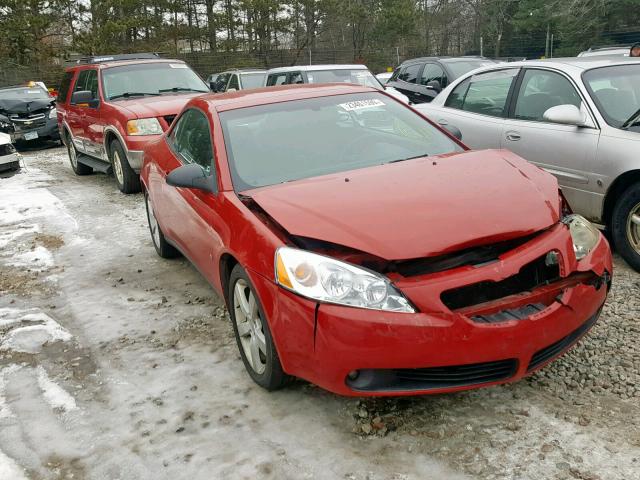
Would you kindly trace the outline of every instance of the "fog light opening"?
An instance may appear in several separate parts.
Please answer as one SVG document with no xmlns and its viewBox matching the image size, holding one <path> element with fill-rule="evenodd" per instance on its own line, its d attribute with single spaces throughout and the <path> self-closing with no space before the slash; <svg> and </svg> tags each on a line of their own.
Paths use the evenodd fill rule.
<svg viewBox="0 0 640 480">
<path fill-rule="evenodd" d="M 358 370 L 353 370 L 348 373 L 347 378 L 352 381 L 357 379 L 359 377 L 360 373 Z"/>
</svg>

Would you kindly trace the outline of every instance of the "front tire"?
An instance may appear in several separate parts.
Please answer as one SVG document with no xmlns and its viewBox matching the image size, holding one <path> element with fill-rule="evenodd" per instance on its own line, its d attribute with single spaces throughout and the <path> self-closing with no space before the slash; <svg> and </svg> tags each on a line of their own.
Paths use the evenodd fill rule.
<svg viewBox="0 0 640 480">
<path fill-rule="evenodd" d="M 118 187 L 122 193 L 129 194 L 136 193 L 141 191 L 141 185 L 139 175 L 130 166 L 124 149 L 118 140 L 113 140 L 110 144 L 109 152 L 113 171 Z"/>
<path fill-rule="evenodd" d="M 145 192 L 145 203 L 149 227 L 153 244 L 158 255 L 163 258 L 174 258 L 180 255 L 178 250 L 167 242 L 165 237 L 157 221 L 149 196 L 148 192 Z"/>
<path fill-rule="evenodd" d="M 71 166 L 75 174 L 81 176 L 88 175 L 93 173 L 93 169 L 86 165 L 78 162 L 77 158 L 78 154 L 70 135 L 67 135 L 66 139 L 68 154 Z"/>
<path fill-rule="evenodd" d="M 633 269 L 640 272 L 640 182 L 627 188 L 618 200 L 613 210 L 611 226 L 614 244 L 618 252 Z"/>
<path fill-rule="evenodd" d="M 290 382 L 291 377 L 283 371 L 271 334 L 266 316 L 251 282 L 246 272 L 240 265 L 236 265 L 231 273 L 228 292 L 230 316 L 232 321 L 236 339 L 245 368 L 255 383 L 269 391 L 280 389 Z"/>
</svg>

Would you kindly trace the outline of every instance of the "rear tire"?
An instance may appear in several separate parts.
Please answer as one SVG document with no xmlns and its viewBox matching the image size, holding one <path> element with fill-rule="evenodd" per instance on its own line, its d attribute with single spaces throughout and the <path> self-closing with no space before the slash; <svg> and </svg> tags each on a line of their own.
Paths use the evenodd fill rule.
<svg viewBox="0 0 640 480">
<path fill-rule="evenodd" d="M 283 371 L 271 334 L 266 316 L 253 286 L 245 270 L 238 264 L 233 268 L 228 285 L 229 311 L 242 360 L 248 373 L 257 384 L 269 391 L 280 389 L 290 383 L 292 378 Z"/>
<path fill-rule="evenodd" d="M 163 258 L 174 258 L 179 256 L 179 251 L 167 242 L 165 237 L 158 223 L 147 191 L 145 193 L 145 203 L 149 227 L 153 244 L 158 255 Z"/>
<path fill-rule="evenodd" d="M 70 135 L 67 135 L 66 139 L 68 154 L 71 166 L 75 174 L 81 176 L 88 175 L 93 173 L 93 169 L 86 165 L 78 162 L 77 158 L 78 154 Z"/>
<path fill-rule="evenodd" d="M 121 192 L 128 194 L 137 193 L 141 191 L 141 186 L 139 174 L 134 171 L 130 166 L 124 149 L 118 140 L 113 140 L 110 144 L 109 155 L 117 185 Z"/>
<path fill-rule="evenodd" d="M 612 216 L 611 227 L 614 244 L 618 252 L 633 269 L 640 272 L 640 183 L 637 183 L 627 188 L 618 200 L 614 208 Z"/>
</svg>

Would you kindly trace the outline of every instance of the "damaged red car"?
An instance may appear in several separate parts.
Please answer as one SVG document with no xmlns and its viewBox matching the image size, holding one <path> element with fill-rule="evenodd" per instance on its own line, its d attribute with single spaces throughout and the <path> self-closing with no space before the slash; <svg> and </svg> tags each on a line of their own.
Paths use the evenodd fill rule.
<svg viewBox="0 0 640 480">
<path fill-rule="evenodd" d="M 612 272 L 612 259 L 607 241 L 589 221 L 568 211 L 554 177 L 506 150 L 472 151 L 412 108 L 375 89 L 350 85 L 308 85 L 200 96 L 191 100 L 166 134 L 147 147 L 142 175 L 151 236 L 159 256 L 185 255 L 227 302 L 242 359 L 252 380 L 268 390 L 277 389 L 297 376 L 341 395 L 402 395 L 449 392 L 513 381 L 524 377 L 561 355 L 595 324 L 606 299 Z"/>
</svg>

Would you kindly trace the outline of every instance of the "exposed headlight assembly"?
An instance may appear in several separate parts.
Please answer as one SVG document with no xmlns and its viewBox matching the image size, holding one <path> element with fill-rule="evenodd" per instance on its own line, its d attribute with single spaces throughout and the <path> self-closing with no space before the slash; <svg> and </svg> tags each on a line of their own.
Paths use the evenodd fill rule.
<svg viewBox="0 0 640 480">
<path fill-rule="evenodd" d="M 158 118 L 145 118 L 141 119 L 131 120 L 127 122 L 127 131 L 128 135 L 140 136 L 145 135 L 158 135 L 163 133 L 161 126 L 157 119 Z"/>
<path fill-rule="evenodd" d="M 580 215 L 576 214 L 572 214 L 563 218 L 562 222 L 568 226 L 572 238 L 574 251 L 577 260 L 580 260 L 590 253 L 592 249 L 596 246 L 600 236 L 599 230 L 590 222 Z"/>
<path fill-rule="evenodd" d="M 362 308 L 398 312 L 415 313 L 415 310 L 408 300 L 384 277 L 374 272 L 328 257 L 297 249 L 286 247 L 281 247 L 276 251 L 275 260 L 275 270 L 276 282 L 281 286 L 300 295 L 317 301 Z"/>
<path fill-rule="evenodd" d="M 57 118 L 57 110 L 54 106 L 49 112 L 48 117 L 50 118 L 48 119 L 53 119 Z"/>
</svg>

